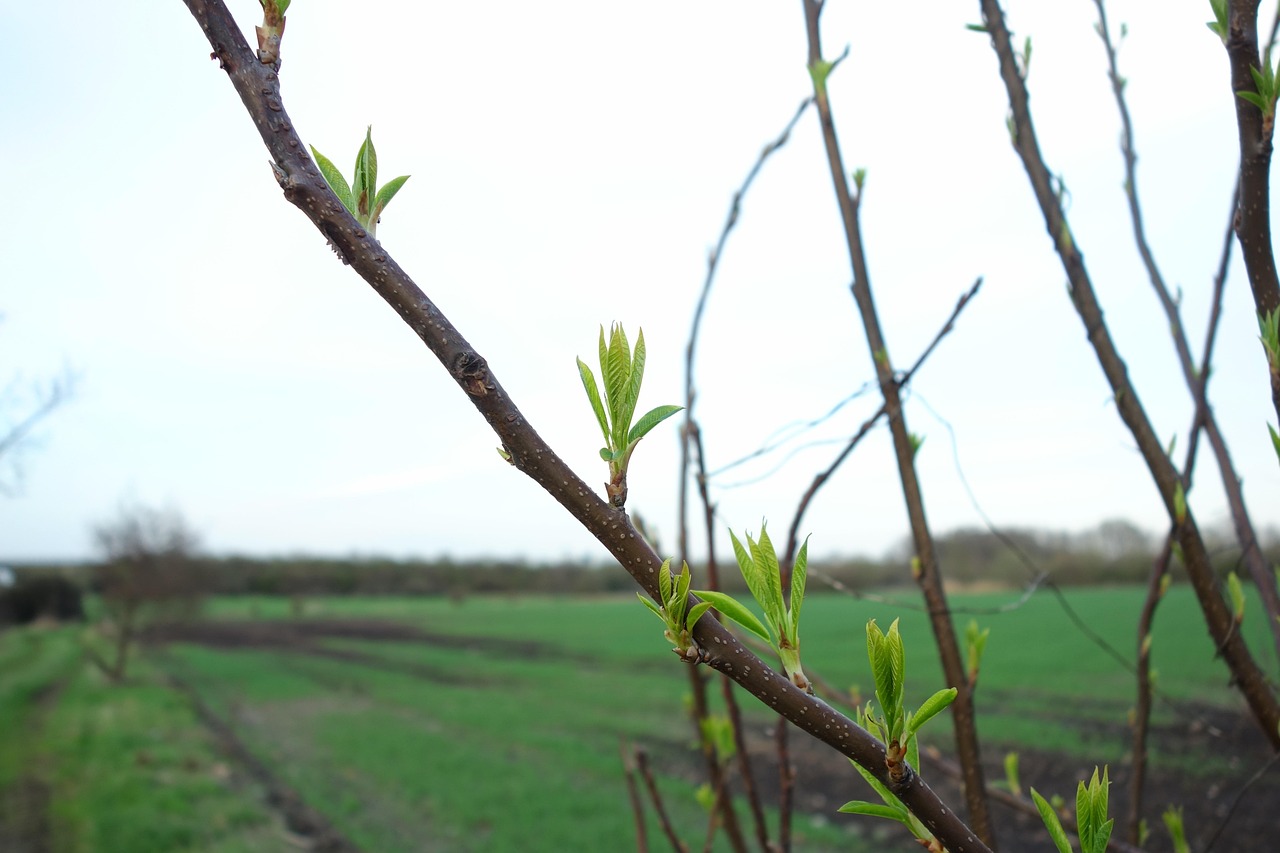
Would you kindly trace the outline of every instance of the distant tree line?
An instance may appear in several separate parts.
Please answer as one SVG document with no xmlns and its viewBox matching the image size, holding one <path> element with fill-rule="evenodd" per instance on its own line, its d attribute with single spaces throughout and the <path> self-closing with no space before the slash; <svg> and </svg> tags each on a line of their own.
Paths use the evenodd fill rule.
<svg viewBox="0 0 1280 853">
<path fill-rule="evenodd" d="M 127 576 L 132 584 L 148 587 L 135 597 L 188 603 L 208 595 L 403 595 L 457 597 L 492 594 L 594 595 L 631 592 L 634 583 L 607 563 L 579 561 L 539 563 L 515 559 L 397 559 L 373 556 L 323 557 L 300 555 L 276 557 L 214 556 L 186 553 L 147 563 Z M 939 560 L 947 569 L 949 582 L 961 586 L 1018 588 L 1043 571 L 1061 585 L 1145 583 L 1157 548 L 1154 538 L 1129 522 L 1111 520 L 1081 534 L 1016 528 L 996 534 L 986 529 L 965 528 L 937 537 Z M 852 590 L 910 585 L 910 544 L 905 542 L 880 558 L 857 557 L 816 560 L 811 566 L 815 593 L 833 581 Z M 117 559 L 101 565 L 15 566 L 19 589 L 26 579 L 61 574 L 85 590 L 108 598 L 120 597 L 121 562 Z M 1237 566 L 1240 550 L 1224 530 L 1214 551 L 1218 570 L 1224 574 Z M 1272 563 L 1280 563 L 1280 538 L 1271 531 L 1263 547 Z M 729 590 L 743 583 L 736 573 L 724 573 Z M 35 612 L 32 606 L 24 606 L 23 613 Z"/>
</svg>

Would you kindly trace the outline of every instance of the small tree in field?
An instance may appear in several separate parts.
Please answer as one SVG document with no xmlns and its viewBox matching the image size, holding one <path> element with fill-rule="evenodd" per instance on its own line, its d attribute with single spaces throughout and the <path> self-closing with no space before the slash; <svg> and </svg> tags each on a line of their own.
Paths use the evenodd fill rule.
<svg viewBox="0 0 1280 853">
<path fill-rule="evenodd" d="M 136 638 L 144 619 L 160 611 L 189 611 L 197 603 L 199 586 L 190 561 L 199 545 L 199 538 L 178 511 L 172 509 L 160 510 L 139 506 L 128 506 L 121 509 L 115 519 L 98 525 L 94 530 L 94 541 L 104 561 L 96 568 L 94 585 L 100 594 L 112 643 L 111 660 L 105 660 L 94 654 L 94 659 L 113 682 L 125 678 L 130 647 Z"/>
</svg>

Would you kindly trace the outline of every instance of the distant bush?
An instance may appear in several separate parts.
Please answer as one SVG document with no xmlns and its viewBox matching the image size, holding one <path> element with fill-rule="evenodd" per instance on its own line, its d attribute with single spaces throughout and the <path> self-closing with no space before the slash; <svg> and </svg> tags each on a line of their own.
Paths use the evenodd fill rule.
<svg viewBox="0 0 1280 853">
<path fill-rule="evenodd" d="M 0 590 L 0 625 L 19 625 L 28 624 L 42 618 L 49 618 L 61 621 L 79 621 L 85 618 L 81 589 L 75 582 L 60 574 L 45 572 L 27 572 L 19 575 L 14 586 Z"/>
</svg>

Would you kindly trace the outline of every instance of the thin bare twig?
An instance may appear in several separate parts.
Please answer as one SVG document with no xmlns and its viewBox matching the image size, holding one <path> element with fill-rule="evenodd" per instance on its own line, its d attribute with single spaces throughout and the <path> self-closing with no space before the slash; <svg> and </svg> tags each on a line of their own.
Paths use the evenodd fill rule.
<svg viewBox="0 0 1280 853">
<path fill-rule="evenodd" d="M 684 842 L 679 838 L 670 820 L 655 780 L 649 766 L 647 753 L 643 748 L 637 747 L 634 751 L 635 764 L 644 782 L 663 832 L 676 853 L 688 853 L 688 849 Z"/>
<path fill-rule="evenodd" d="M 636 764 L 634 756 L 624 739 L 619 739 L 619 750 L 623 765 L 624 775 L 636 830 L 637 853 L 648 853 L 647 830 L 642 799 L 637 788 L 635 780 Z"/>
<path fill-rule="evenodd" d="M 813 98 L 805 98 L 778 137 L 764 146 L 740 187 L 733 195 L 728 213 L 715 247 L 709 255 L 706 274 L 695 308 L 685 352 L 685 417 L 682 435 L 679 481 L 679 505 L 678 512 L 680 523 L 679 547 L 681 559 L 688 560 L 687 523 L 687 497 L 690 437 L 696 430 L 693 414 L 696 401 L 696 391 L 693 380 L 694 361 L 702 319 L 719 264 L 729 237 L 739 219 L 743 199 L 769 157 L 785 145 L 799 119 L 813 102 Z"/>
<path fill-rule="evenodd" d="M 825 470 L 819 473 L 801 498 L 790 527 L 782 564 L 788 567 L 792 565 L 798 544 L 800 526 L 809 506 L 817 493 L 849 456 L 857 445 L 888 409 L 885 402 L 871 418 L 867 419 L 848 441 L 845 447 Z M 983 280 L 981 276 L 960 298 L 946 322 L 912 366 L 896 381 L 899 388 L 906 387 L 919 369 L 945 336 L 951 332 L 960 314 L 980 289 Z"/>
<path fill-rule="evenodd" d="M 1252 786 L 1262 779 L 1266 773 L 1280 762 L 1280 751 L 1272 755 L 1244 784 L 1234 797 L 1227 811 L 1203 849 L 1202 853 L 1210 853 L 1222 833 L 1230 822 L 1245 795 Z"/>
</svg>

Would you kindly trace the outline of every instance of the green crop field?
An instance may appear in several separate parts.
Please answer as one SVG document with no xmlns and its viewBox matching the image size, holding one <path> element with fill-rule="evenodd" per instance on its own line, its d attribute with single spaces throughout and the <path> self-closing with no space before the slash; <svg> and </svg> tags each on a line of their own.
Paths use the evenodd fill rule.
<svg viewBox="0 0 1280 853">
<path fill-rule="evenodd" d="M 211 601 L 205 615 L 226 628 L 146 646 L 124 685 L 112 686 L 83 658 L 81 643 L 94 641 L 89 628 L 17 629 L 0 634 L 0 789 L 8 823 L 32 821 L 57 851 L 293 850 L 299 843 L 270 801 L 270 783 L 288 788 L 357 848 L 370 851 L 497 851 L 635 849 L 635 834 L 620 755 L 621 742 L 645 746 L 677 829 L 698 850 L 706 830 L 706 813 L 695 797 L 699 765 L 684 704 L 689 682 L 661 635 L 661 625 L 633 598 L 472 598 L 463 600 L 326 598 L 308 601 L 301 617 L 285 599 L 243 598 Z M 952 604 L 992 631 L 978 689 L 980 730 L 994 767 L 1007 749 L 1062 757 L 1053 785 L 1068 793 L 1083 768 L 1124 764 L 1133 677 L 1073 623 L 1050 592 L 1042 590 L 1016 610 L 988 612 L 1015 599 L 1011 594 L 957 596 Z M 899 619 L 907 645 L 908 704 L 941 686 L 928 624 L 910 591 L 893 593 L 904 607 L 824 594 L 807 598 L 803 632 L 805 667 L 836 687 L 866 697 L 872 693 L 865 651 L 865 621 Z M 1153 642 L 1159 689 L 1171 702 L 1157 704 L 1156 722 L 1174 732 L 1190 716 L 1237 720 L 1241 705 L 1225 683 L 1190 591 L 1175 587 L 1161 607 Z M 840 802 L 868 794 L 844 761 L 795 743 L 799 775 L 796 850 L 884 850 L 882 828 L 834 811 Z M 1072 590 L 1067 597 L 1096 633 L 1131 661 L 1141 589 Z M 1157 738 L 1155 768 L 1206 780 L 1225 767 L 1231 756 L 1195 754 Z M 744 695 L 750 740 L 765 742 L 772 718 Z M 275 780 L 254 772 L 227 749 L 217 720 Z M 1255 649 L 1269 649 L 1258 613 L 1244 623 Z M 948 726 L 940 720 L 925 730 L 925 741 L 948 747 Z M 655 850 L 664 847 L 651 813 L 646 827 Z M 415 631 L 377 633 L 379 622 L 411 626 Z M 1277 662 L 1266 654 L 1262 664 L 1274 674 Z M 249 635 L 246 624 L 272 629 Z"/>
</svg>

